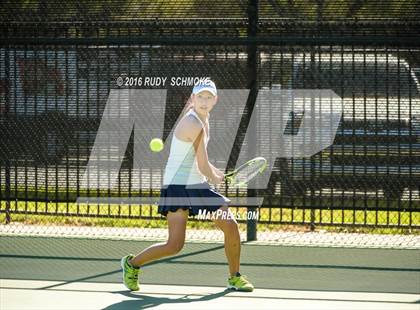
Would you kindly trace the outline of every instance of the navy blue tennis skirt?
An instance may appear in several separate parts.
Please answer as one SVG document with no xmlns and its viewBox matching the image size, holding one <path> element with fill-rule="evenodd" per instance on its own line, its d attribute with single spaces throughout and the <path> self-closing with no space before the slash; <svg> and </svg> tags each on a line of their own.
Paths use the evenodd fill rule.
<svg viewBox="0 0 420 310">
<path fill-rule="evenodd" d="M 158 212 L 166 217 L 169 211 L 174 212 L 181 208 L 185 210 L 189 210 L 189 215 L 193 216 L 198 214 L 200 210 L 208 212 L 212 212 L 215 211 L 221 207 L 229 204 L 231 200 L 212 189 L 207 182 L 197 184 L 189 185 L 170 184 L 161 188 L 160 197 L 158 208 Z"/>
</svg>

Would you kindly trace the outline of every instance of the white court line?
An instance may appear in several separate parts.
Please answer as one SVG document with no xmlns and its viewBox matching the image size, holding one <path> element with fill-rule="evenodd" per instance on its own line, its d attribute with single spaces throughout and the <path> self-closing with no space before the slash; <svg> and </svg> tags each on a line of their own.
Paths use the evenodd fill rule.
<svg viewBox="0 0 420 310">
<path fill-rule="evenodd" d="M 145 306 L 155 309 L 223 309 L 231 308 L 246 309 L 392 309 L 419 309 L 419 303 L 420 295 L 416 294 L 345 292 L 290 290 L 258 289 L 251 293 L 231 292 L 224 294 L 225 288 L 221 287 L 214 287 L 159 285 L 141 285 L 141 292 L 129 292 L 122 284 L 114 283 L 75 282 L 18 280 L 0 279 L 0 306 L 1 310 L 22 309 L 58 309 L 140 309 Z"/>
</svg>

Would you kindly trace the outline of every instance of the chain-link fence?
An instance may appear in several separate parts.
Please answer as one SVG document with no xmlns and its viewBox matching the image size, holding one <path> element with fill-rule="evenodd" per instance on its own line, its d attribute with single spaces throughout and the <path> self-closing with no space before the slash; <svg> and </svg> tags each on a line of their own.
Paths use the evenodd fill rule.
<svg viewBox="0 0 420 310">
<path fill-rule="evenodd" d="M 330 89 L 342 99 L 342 113 L 333 144 L 310 156 L 295 157 L 279 156 L 271 152 L 266 157 L 273 167 L 267 189 L 235 189 L 223 184 L 217 188 L 228 197 L 256 196 L 265 198 L 260 207 L 233 205 L 247 239 L 297 243 L 302 243 L 306 231 L 324 232 L 417 233 L 420 226 L 420 87 L 419 80 L 420 56 L 418 6 L 415 1 L 390 1 L 389 5 L 382 4 L 385 20 L 373 19 L 375 6 L 368 8 L 353 0 L 334 17 L 332 8 L 322 1 L 315 5 L 286 4 L 281 1 L 264 1 L 239 4 L 237 8 L 215 5 L 206 18 L 201 15 L 209 3 L 171 4 L 129 5 L 122 2 L 119 8 L 99 4 L 86 7 L 69 5 L 68 10 L 59 16 L 54 5 L 39 0 L 36 5 L 8 4 L 2 11 L 0 62 L 1 202 L 2 232 L 73 234 L 156 237 L 166 233 L 165 225 L 154 204 L 118 203 L 118 199 L 158 196 L 164 170 L 159 161 L 151 161 L 137 169 L 133 165 L 135 130 L 128 139 L 124 157 L 111 159 L 121 163 L 116 187 L 105 190 L 85 188 L 82 181 L 111 91 L 143 89 L 166 90 L 166 105 L 156 107 L 156 114 L 164 117 L 162 140 L 169 141 L 172 130 L 191 92 L 188 80 L 194 77 L 211 77 L 221 90 L 250 90 L 243 112 L 229 108 L 229 97 L 220 100 L 224 120 L 211 119 L 210 160 L 217 166 L 234 169 L 241 148 L 250 143 L 245 137 L 253 109 L 257 111 L 256 140 L 259 147 L 274 145 L 273 132 L 277 120 L 274 111 L 280 103 L 271 100 L 265 110 L 254 109 L 257 96 L 265 90 L 299 90 Z M 212 148 L 226 133 L 232 131 L 231 124 L 235 115 L 242 115 L 231 154 L 227 158 Z M 208 222 L 191 219 L 192 238 L 218 239 L 223 236 L 212 230 Z M 283 135 L 297 136 L 306 111 L 295 110 L 290 113 Z M 81 197 L 118 198 L 112 203 L 83 203 L 76 200 Z M 311 244 L 318 240 L 346 243 L 340 236 L 324 234 L 308 239 Z M 347 234 L 349 244 L 370 243 L 371 236 Z M 401 244 L 400 236 L 388 236 L 385 242 Z M 85 14 L 75 20 L 76 13 L 84 10 Z M 8 13 L 19 14 L 11 20 Z"/>
</svg>

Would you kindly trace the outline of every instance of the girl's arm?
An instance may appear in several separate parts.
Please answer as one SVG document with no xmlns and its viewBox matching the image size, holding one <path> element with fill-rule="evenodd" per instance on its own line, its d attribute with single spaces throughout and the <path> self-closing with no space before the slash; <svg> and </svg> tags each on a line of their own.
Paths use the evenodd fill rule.
<svg viewBox="0 0 420 310">
<path fill-rule="evenodd" d="M 183 118 L 176 128 L 175 133 L 178 138 L 192 142 L 194 147 L 197 161 L 198 168 L 203 175 L 212 183 L 216 184 L 220 183 L 224 180 L 224 176 L 222 172 L 216 168 L 209 162 L 208 157 L 207 149 L 205 143 L 204 144 L 206 134 L 204 129 L 197 119 L 192 116 L 191 117 Z"/>
<path fill-rule="evenodd" d="M 205 135 L 203 128 L 198 135 L 197 139 L 195 140 L 194 145 L 196 152 L 198 168 L 203 175 L 205 175 L 210 182 L 216 184 L 221 183 L 224 179 L 224 175 L 217 172 L 213 165 L 209 162 L 208 157 L 206 146 L 204 143 Z"/>
<path fill-rule="evenodd" d="M 220 170 L 217 169 L 209 162 L 207 150 L 205 143 L 204 144 L 206 134 L 204 129 L 200 123 L 193 116 L 192 118 L 186 119 L 182 127 L 186 129 L 189 137 L 189 140 L 193 142 L 195 150 L 198 168 L 203 175 L 212 183 L 216 184 L 221 183 L 224 179 L 224 174 L 220 174 Z"/>
</svg>

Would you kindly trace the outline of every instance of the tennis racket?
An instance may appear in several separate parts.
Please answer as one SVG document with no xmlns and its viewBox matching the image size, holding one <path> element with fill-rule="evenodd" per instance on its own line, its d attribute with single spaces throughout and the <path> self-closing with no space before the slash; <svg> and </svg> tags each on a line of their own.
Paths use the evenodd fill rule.
<svg viewBox="0 0 420 310">
<path fill-rule="evenodd" d="M 265 170 L 267 163 L 266 159 L 262 157 L 257 157 L 251 160 L 250 160 L 239 167 L 232 172 L 224 175 L 225 179 L 230 186 L 237 187 L 241 187 L 246 185 L 247 183 Z"/>
</svg>

